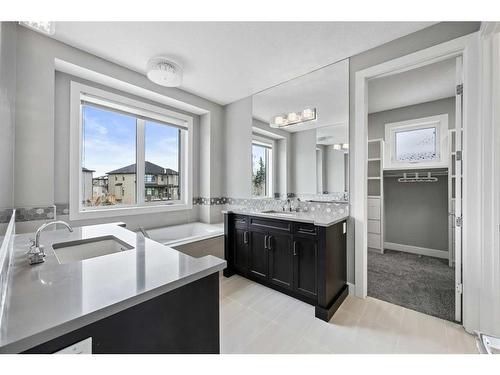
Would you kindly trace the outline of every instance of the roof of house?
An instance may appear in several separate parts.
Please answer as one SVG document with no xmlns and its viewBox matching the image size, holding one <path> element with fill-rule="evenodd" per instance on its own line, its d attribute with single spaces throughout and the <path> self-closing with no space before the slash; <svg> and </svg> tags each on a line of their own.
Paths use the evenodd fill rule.
<svg viewBox="0 0 500 375">
<path fill-rule="evenodd" d="M 84 167 L 82 167 L 82 172 L 95 172 L 95 170 L 91 170 Z"/>
<path fill-rule="evenodd" d="M 145 161 L 145 174 L 158 175 L 177 175 L 177 172 L 169 168 L 164 168 L 148 161 Z M 136 163 L 105 173 L 108 174 L 136 174 Z"/>
</svg>

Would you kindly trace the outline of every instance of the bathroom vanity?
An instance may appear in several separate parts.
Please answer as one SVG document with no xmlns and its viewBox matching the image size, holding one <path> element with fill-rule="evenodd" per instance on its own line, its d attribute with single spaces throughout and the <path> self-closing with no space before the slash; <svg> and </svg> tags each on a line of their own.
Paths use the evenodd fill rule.
<svg viewBox="0 0 500 375">
<path fill-rule="evenodd" d="M 27 245 L 34 234 L 12 236 L 12 258 L 8 279 L 7 291 L 0 328 L 0 353 L 53 353 L 66 349 L 77 353 L 86 342 L 93 353 L 220 353 L 219 326 L 219 272 L 225 267 L 226 261 L 212 256 L 193 258 L 114 223 L 75 228 L 71 233 L 66 230 L 46 231 L 41 234 L 40 243 L 45 246 L 46 257 L 43 263 L 30 265 L 26 255 Z"/>
<path fill-rule="evenodd" d="M 296 212 L 289 213 L 267 212 L 225 211 L 225 255 L 228 265 L 223 272 L 226 277 L 238 274 L 315 306 L 315 316 L 328 322 L 348 294 L 348 287 L 346 281 L 346 215 L 319 218 L 312 214 Z"/>
</svg>

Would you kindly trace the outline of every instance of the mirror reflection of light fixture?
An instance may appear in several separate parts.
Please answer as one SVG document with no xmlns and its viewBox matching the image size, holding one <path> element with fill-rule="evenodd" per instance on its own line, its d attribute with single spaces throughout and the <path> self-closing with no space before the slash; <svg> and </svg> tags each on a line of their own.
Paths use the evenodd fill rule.
<svg viewBox="0 0 500 375">
<path fill-rule="evenodd" d="M 317 118 L 317 113 L 315 108 L 307 108 L 299 112 L 291 112 L 286 114 L 278 115 L 272 118 L 270 122 L 270 126 L 274 128 L 279 128 L 289 126 L 291 125 L 314 120 Z"/>
<path fill-rule="evenodd" d="M 349 144 L 347 143 L 340 143 L 336 144 L 333 144 L 333 149 L 336 150 L 348 150 L 349 148 Z"/>
</svg>

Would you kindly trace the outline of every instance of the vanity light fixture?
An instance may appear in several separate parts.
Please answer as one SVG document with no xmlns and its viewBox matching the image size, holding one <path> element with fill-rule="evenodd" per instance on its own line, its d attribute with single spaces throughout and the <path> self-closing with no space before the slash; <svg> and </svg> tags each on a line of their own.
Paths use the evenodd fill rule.
<svg viewBox="0 0 500 375">
<path fill-rule="evenodd" d="M 333 149 L 336 150 L 348 150 L 349 148 L 349 144 L 347 143 L 340 143 L 336 144 L 333 144 Z"/>
<path fill-rule="evenodd" d="M 19 24 L 23 26 L 38 32 L 49 35 L 53 35 L 55 32 L 55 22 L 49 21 L 20 21 Z"/>
<path fill-rule="evenodd" d="M 343 145 L 342 143 L 342 149 L 347 150 L 349 149 L 349 144 L 348 143 L 344 143 Z"/>
<path fill-rule="evenodd" d="M 334 144 L 333 147 L 334 150 L 341 150 L 341 144 Z"/>
<path fill-rule="evenodd" d="M 147 67 L 147 75 L 148 79 L 157 84 L 162 86 L 169 87 L 177 87 L 181 85 L 183 76 L 183 70 L 181 66 L 177 63 L 168 58 L 161 56 L 151 58 L 148 62 Z"/>
<path fill-rule="evenodd" d="M 315 108 L 307 108 L 299 112 L 292 112 L 285 114 L 276 116 L 272 118 L 270 122 L 270 126 L 274 128 L 280 128 L 300 123 L 317 119 L 317 113 Z"/>
</svg>

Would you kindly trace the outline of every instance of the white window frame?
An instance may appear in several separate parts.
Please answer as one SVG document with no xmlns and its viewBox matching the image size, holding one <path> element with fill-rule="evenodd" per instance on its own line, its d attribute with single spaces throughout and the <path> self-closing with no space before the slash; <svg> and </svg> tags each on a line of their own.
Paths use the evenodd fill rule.
<svg viewBox="0 0 500 375">
<path fill-rule="evenodd" d="M 70 158 L 69 162 L 70 168 L 70 220 L 76 220 L 125 216 L 184 210 L 192 209 L 193 183 L 193 117 L 157 106 L 149 104 L 93 87 L 72 81 L 70 85 Z M 116 207 L 87 207 L 83 210 L 80 197 L 81 182 L 82 176 L 81 172 L 82 150 L 82 97 L 97 104 L 102 100 L 102 104 L 108 107 L 151 119 L 176 125 L 186 130 L 181 137 L 180 171 L 181 183 L 181 200 L 177 201 L 145 202 L 144 165 L 145 165 L 144 120 L 139 119 L 137 123 L 136 176 L 136 204 Z"/>
<path fill-rule="evenodd" d="M 274 197 L 274 177 L 275 145 L 275 141 L 255 134 L 252 134 L 252 145 L 257 145 L 262 146 L 268 148 L 270 152 L 270 156 L 267 161 L 266 166 L 267 170 L 266 176 L 266 180 L 267 194 L 264 196 L 256 196 L 252 194 L 252 198 L 257 199 L 265 199 Z M 252 163 L 251 168 L 253 168 L 253 156 L 252 159 Z"/>
<path fill-rule="evenodd" d="M 384 170 L 414 169 L 431 168 L 447 168 L 449 156 L 448 147 L 448 113 L 439 115 L 385 124 L 384 160 Z M 432 128 L 430 127 L 436 127 L 436 160 L 427 160 L 408 162 L 396 161 L 396 144 L 395 140 L 397 132 Z"/>
</svg>

